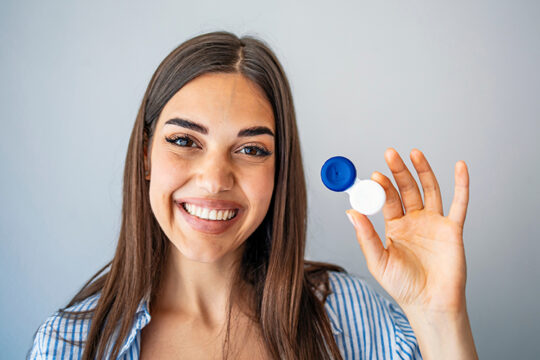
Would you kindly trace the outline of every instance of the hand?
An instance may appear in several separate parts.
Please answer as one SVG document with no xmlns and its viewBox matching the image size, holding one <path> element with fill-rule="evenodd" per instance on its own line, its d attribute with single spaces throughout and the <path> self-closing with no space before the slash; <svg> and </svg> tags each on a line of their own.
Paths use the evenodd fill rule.
<svg viewBox="0 0 540 360">
<path fill-rule="evenodd" d="M 370 273 L 404 310 L 411 308 L 433 313 L 457 314 L 465 308 L 466 263 L 463 242 L 463 228 L 468 204 L 469 190 L 469 178 L 466 164 L 462 161 L 456 162 L 454 197 L 447 218 L 443 214 L 443 208 L 439 186 L 435 176 L 425 156 L 417 149 L 412 150 L 410 156 L 423 188 L 425 201 L 424 205 L 416 182 L 399 155 L 394 149 L 388 148 L 385 153 L 385 158 L 399 188 L 401 196 L 387 177 L 379 172 L 373 172 L 371 179 L 379 183 L 385 190 L 387 198 L 383 208 L 385 223 L 386 249 L 373 226 L 366 216 L 352 209 L 347 211 L 355 227 L 358 240 L 365 256 Z"/>
</svg>

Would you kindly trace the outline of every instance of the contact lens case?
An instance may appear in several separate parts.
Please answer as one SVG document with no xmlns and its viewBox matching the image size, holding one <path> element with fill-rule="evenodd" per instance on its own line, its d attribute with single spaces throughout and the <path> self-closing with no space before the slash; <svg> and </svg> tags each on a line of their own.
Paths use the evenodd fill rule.
<svg viewBox="0 0 540 360">
<path fill-rule="evenodd" d="M 386 200 L 386 195 L 383 187 L 375 181 L 368 179 L 362 180 L 358 178 L 355 166 L 348 158 L 341 156 L 336 156 L 327 160 L 321 168 L 321 178 L 325 186 L 329 189 L 336 192 L 346 192 L 349 196 L 350 203 L 353 209 L 365 215 L 373 215 L 381 210 Z"/>
</svg>

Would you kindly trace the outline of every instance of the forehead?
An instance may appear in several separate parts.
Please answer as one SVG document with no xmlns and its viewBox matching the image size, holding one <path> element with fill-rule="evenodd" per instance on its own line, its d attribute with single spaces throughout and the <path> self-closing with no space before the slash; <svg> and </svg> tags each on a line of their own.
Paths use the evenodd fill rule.
<svg viewBox="0 0 540 360">
<path fill-rule="evenodd" d="M 247 125 L 265 125 L 274 130 L 274 117 L 271 105 L 258 85 L 241 74 L 215 73 L 206 73 L 192 80 L 182 87 L 166 104 L 161 113 L 159 121 L 161 123 L 174 116 L 184 116 L 188 118 L 208 125 L 214 122 L 225 122 L 231 125 L 236 124 L 240 126 Z"/>
</svg>

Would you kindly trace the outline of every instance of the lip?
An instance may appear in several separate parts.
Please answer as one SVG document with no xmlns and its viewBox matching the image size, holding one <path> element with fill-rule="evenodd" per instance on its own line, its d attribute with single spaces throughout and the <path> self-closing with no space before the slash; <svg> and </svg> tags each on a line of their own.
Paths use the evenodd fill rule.
<svg viewBox="0 0 540 360">
<path fill-rule="evenodd" d="M 238 205 L 237 203 L 229 201 L 215 200 L 211 200 L 196 198 L 185 198 L 183 199 L 174 200 L 176 205 L 185 220 L 194 230 L 205 233 L 214 235 L 223 233 L 233 226 L 243 214 L 243 208 Z M 236 216 L 230 220 L 211 220 L 201 219 L 187 212 L 182 205 L 185 201 L 193 204 L 214 209 L 238 209 Z"/>
</svg>

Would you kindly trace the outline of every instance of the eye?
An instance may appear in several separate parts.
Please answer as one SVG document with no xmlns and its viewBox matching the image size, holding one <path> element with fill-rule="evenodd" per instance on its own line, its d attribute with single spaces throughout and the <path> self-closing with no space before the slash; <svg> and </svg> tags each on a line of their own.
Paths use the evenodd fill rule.
<svg viewBox="0 0 540 360">
<path fill-rule="evenodd" d="M 180 147 L 197 147 L 197 145 L 190 137 L 186 136 L 174 136 L 171 138 L 166 138 L 166 141 Z"/>
<path fill-rule="evenodd" d="M 241 152 L 245 150 L 244 154 L 256 157 L 263 157 L 267 156 L 271 154 L 271 152 L 261 147 L 257 146 L 247 146 L 243 148 L 239 151 Z"/>
</svg>

